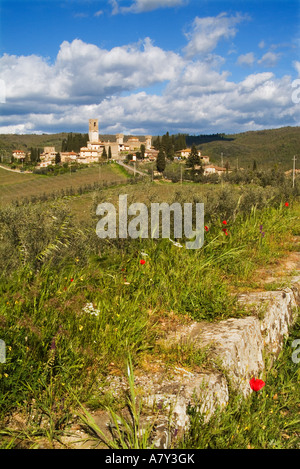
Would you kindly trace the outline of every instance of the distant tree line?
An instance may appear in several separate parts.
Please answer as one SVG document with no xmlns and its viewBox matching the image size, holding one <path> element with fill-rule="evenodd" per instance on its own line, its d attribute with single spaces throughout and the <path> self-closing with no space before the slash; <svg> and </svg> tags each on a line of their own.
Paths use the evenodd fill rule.
<svg viewBox="0 0 300 469">
<path fill-rule="evenodd" d="M 81 147 L 85 147 L 86 146 L 89 139 L 89 138 L 88 134 L 74 133 L 69 133 L 66 139 L 63 139 L 61 149 L 62 152 L 69 152 L 73 151 L 77 153 L 79 152 Z"/>
<path fill-rule="evenodd" d="M 162 150 L 164 153 L 166 158 L 173 159 L 175 155 L 176 151 L 186 148 L 186 139 L 184 134 L 169 135 L 169 131 L 161 137 L 159 136 L 153 138 L 153 146 L 157 151 Z"/>
<path fill-rule="evenodd" d="M 231 141 L 235 139 L 227 136 L 223 133 L 217 133 L 215 134 L 210 134 L 206 135 L 206 134 L 195 136 L 190 135 L 186 135 L 186 142 L 188 146 L 189 147 L 191 147 L 194 143 L 194 145 L 198 145 L 211 142 L 214 141 Z"/>
</svg>

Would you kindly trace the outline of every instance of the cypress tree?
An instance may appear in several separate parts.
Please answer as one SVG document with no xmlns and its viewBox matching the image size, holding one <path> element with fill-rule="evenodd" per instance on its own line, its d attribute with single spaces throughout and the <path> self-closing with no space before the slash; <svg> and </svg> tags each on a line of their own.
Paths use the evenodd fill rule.
<svg viewBox="0 0 300 469">
<path fill-rule="evenodd" d="M 157 170 L 157 171 L 161 173 L 165 170 L 166 164 L 165 155 L 163 150 L 161 148 L 158 153 L 156 162 Z"/>
<path fill-rule="evenodd" d="M 188 158 L 186 163 L 189 168 L 190 166 L 193 170 L 194 169 L 196 165 L 200 165 L 201 164 L 199 155 L 195 145 L 193 145 L 191 149 L 191 152 Z"/>
<path fill-rule="evenodd" d="M 57 152 L 55 156 L 55 164 L 59 164 L 61 161 L 61 157 L 60 153 Z"/>
</svg>

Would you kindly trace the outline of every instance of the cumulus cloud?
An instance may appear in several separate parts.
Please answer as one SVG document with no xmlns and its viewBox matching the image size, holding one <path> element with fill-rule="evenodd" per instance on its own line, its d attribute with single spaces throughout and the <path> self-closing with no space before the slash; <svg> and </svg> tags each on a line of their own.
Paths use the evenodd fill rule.
<svg viewBox="0 0 300 469">
<path fill-rule="evenodd" d="M 253 52 L 248 52 L 250 53 L 243 54 L 239 56 L 237 60 L 237 64 L 243 66 L 251 66 L 254 64 L 255 60 L 255 58 Z"/>
<path fill-rule="evenodd" d="M 265 53 L 259 61 L 258 59 L 258 64 L 262 65 L 266 67 L 275 67 L 281 55 L 280 53 L 268 52 L 266 54 Z"/>
<path fill-rule="evenodd" d="M 172 80 L 181 66 L 182 59 L 179 55 L 162 49 L 153 45 L 150 39 L 146 38 L 142 43 L 113 48 L 110 50 L 102 49 L 95 45 L 86 43 L 78 39 L 71 42 L 64 41 L 61 45 L 54 65 L 49 64 L 46 59 L 34 55 L 17 57 L 6 54 L 0 59 L 1 77 L 6 84 L 6 98 L 11 102 L 22 101 L 23 105 L 27 105 L 29 101 L 56 102 L 57 104 L 82 103 L 99 101 L 107 96 L 150 86 L 156 83 Z"/>
<path fill-rule="evenodd" d="M 206 17 L 204 18 L 196 17 L 192 25 L 191 31 L 185 34 L 189 41 L 184 50 L 186 57 L 191 58 L 199 54 L 204 55 L 214 50 L 221 39 L 226 39 L 233 38 L 236 34 L 237 30 L 235 26 L 242 21 L 249 18 L 245 15 L 237 14 L 234 16 L 229 16 L 225 13 L 221 13 L 216 17 Z"/>
<path fill-rule="evenodd" d="M 165 1 L 157 0 L 134 0 L 132 4 L 128 7 L 124 7 L 120 6 L 120 1 L 115 0 L 111 0 L 110 4 L 111 3 L 113 7 L 113 14 L 122 13 L 138 13 L 149 12 L 161 8 L 167 8 L 181 6 L 187 3 L 187 0 L 163 0 Z"/>
<path fill-rule="evenodd" d="M 291 99 L 293 90 L 291 77 L 287 75 L 279 79 L 270 71 L 250 74 L 238 82 L 232 80 L 224 58 L 213 52 L 220 40 L 234 37 L 237 25 L 244 17 L 222 14 L 214 18 L 196 18 L 183 53 L 168 51 L 154 45 L 149 37 L 137 43 L 105 49 L 78 39 L 71 42 L 65 41 L 61 44 L 54 62 L 36 55 L 20 56 L 5 54 L 0 58 L 0 84 L 5 84 L 5 98 L 1 101 L 0 131 L 12 133 L 54 132 L 61 131 L 87 131 L 88 118 L 99 117 L 100 133 L 159 134 L 165 131 L 195 133 L 234 132 L 264 128 L 269 126 L 294 125 L 299 124 L 296 108 Z M 254 63 L 254 54 L 239 55 L 238 62 L 244 65 Z M 300 61 L 294 61 L 293 66 L 300 76 Z M 155 94 L 153 88 L 159 84 L 161 92 Z"/>
<path fill-rule="evenodd" d="M 300 61 L 293 61 L 293 65 L 298 74 L 299 77 L 300 75 Z"/>
</svg>

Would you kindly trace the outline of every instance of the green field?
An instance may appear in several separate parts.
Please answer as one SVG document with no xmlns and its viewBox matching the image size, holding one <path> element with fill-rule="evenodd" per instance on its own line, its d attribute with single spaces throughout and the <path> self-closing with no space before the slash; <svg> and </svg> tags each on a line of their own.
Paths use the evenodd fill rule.
<svg viewBox="0 0 300 469">
<path fill-rule="evenodd" d="M 71 188 L 76 192 L 80 187 L 84 188 L 84 186 L 89 185 L 105 183 L 123 183 L 127 181 L 128 177 L 122 168 L 115 164 L 101 165 L 95 165 L 76 171 L 55 176 L 51 176 L 34 174 L 20 173 L 10 171 L 0 168 L 0 205 L 2 206 L 17 200 L 20 202 L 26 198 L 30 201 L 31 197 L 40 197 L 44 195 L 50 195 L 54 194 L 61 195 L 62 190 L 66 191 Z"/>
<path fill-rule="evenodd" d="M 171 371 L 176 366 L 205 371 L 218 366 L 206 351 L 196 352 L 191 348 L 172 346 L 166 350 L 156 339 L 190 321 L 216 321 L 251 314 L 236 301 L 238 293 L 271 288 L 264 284 L 264 273 L 299 248 L 295 243 L 300 234 L 299 183 L 293 189 L 287 180 L 280 186 L 239 185 L 226 183 L 217 185 L 186 183 L 158 183 L 148 180 L 131 184 L 124 170 L 113 164 L 99 167 L 95 166 L 70 174 L 51 176 L 12 173 L 4 170 L 0 172 L 1 199 L 0 216 L 0 314 L 1 338 L 7 346 L 6 362 L 0 364 L 0 448 L 62 448 L 61 439 L 78 420 L 78 401 L 90 410 L 103 410 L 108 405 L 118 413 L 124 404 L 124 395 L 115 397 L 104 391 L 112 375 L 125 376 L 127 360 L 131 357 L 135 373 L 150 373 L 162 363 Z M 215 425 L 206 427 L 192 415 L 192 430 L 180 444 L 182 448 L 218 447 L 299 448 L 299 391 L 299 376 L 295 367 L 278 364 L 278 374 L 267 382 L 272 395 L 263 394 L 259 402 L 241 402 L 232 395 L 226 416 L 216 416 Z M 119 194 L 128 194 L 128 205 L 134 202 L 143 202 L 148 206 L 154 202 L 205 203 L 205 245 L 198 251 L 177 247 L 170 239 L 100 239 L 96 234 L 96 204 L 106 201 L 117 205 Z M 74 195 L 19 205 L 9 203 L 17 198 L 39 196 L 47 190 L 51 193 L 88 184 L 102 182 L 114 182 L 119 185 L 106 186 Z M 285 407 L 283 415 L 277 414 L 276 402 Z M 276 386 L 276 378 L 282 381 L 280 391 Z M 229 233 L 224 232 L 224 219 Z M 146 442 L 136 441 L 140 447 Z"/>
</svg>

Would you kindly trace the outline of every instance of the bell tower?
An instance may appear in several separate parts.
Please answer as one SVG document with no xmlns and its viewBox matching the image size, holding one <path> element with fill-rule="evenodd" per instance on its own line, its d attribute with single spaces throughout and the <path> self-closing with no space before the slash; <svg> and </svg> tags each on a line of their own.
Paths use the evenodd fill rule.
<svg viewBox="0 0 300 469">
<path fill-rule="evenodd" d="M 98 142 L 99 140 L 99 134 L 98 123 L 98 119 L 89 119 L 89 141 L 92 142 Z"/>
</svg>

